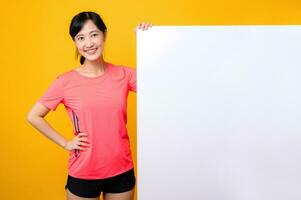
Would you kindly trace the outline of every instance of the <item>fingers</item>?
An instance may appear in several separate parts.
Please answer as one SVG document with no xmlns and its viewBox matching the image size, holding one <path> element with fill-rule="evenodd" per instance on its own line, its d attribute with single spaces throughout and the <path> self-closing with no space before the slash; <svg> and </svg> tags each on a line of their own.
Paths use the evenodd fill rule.
<svg viewBox="0 0 301 200">
<path fill-rule="evenodd" d="M 141 31 L 148 30 L 148 28 L 152 27 L 152 24 L 151 23 L 143 22 L 144 23 L 140 23 L 137 27 L 137 28 L 143 30 Z"/>
<path fill-rule="evenodd" d="M 82 137 L 78 139 L 80 140 L 78 141 L 83 141 L 89 143 L 90 143 L 90 140 L 88 138 L 84 138 Z"/>
<path fill-rule="evenodd" d="M 79 140 L 79 142 L 78 140 L 76 144 L 81 145 L 89 146 L 90 142 L 88 141 L 83 141 Z"/>
<path fill-rule="evenodd" d="M 77 136 L 79 137 L 88 136 L 88 134 L 86 133 L 80 132 L 80 134 L 79 132 Z"/>
<path fill-rule="evenodd" d="M 81 132 L 75 137 L 74 144 L 74 149 L 79 149 L 84 151 L 85 150 L 90 147 L 89 144 L 91 143 L 89 139 L 85 137 L 88 137 L 88 134 L 86 133 Z"/>
<path fill-rule="evenodd" d="M 86 144 L 88 143 L 81 142 L 79 142 L 75 144 L 75 148 L 73 149 L 77 149 L 85 151 L 86 150 L 91 147 L 88 145 Z"/>
<path fill-rule="evenodd" d="M 80 143 L 76 146 L 77 148 L 75 149 L 86 150 L 90 147 L 85 144 L 81 143 Z"/>
<path fill-rule="evenodd" d="M 82 148 L 84 147 L 76 146 L 78 147 L 74 148 L 82 151 L 86 151 L 88 149 L 86 148 Z"/>
</svg>

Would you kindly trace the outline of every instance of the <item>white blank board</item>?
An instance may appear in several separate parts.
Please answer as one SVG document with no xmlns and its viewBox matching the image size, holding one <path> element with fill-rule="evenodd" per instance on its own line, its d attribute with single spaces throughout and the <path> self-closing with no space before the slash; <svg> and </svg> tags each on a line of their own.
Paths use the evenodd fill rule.
<svg viewBox="0 0 301 200">
<path fill-rule="evenodd" d="M 138 200 L 144 200 L 278 200 L 301 200 L 301 110 L 301 26 L 153 26 L 149 31 L 137 31 L 137 80 L 138 170 Z"/>
</svg>

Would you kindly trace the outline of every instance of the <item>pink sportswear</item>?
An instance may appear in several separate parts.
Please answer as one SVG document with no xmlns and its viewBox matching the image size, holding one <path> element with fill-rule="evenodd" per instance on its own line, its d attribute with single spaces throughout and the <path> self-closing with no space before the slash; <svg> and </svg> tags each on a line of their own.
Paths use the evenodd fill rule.
<svg viewBox="0 0 301 200">
<path fill-rule="evenodd" d="M 103 75 L 95 77 L 88 77 L 81 74 L 73 69 L 58 75 L 43 95 L 43 96 L 37 101 L 54 111 L 61 102 L 64 106 L 74 127 L 73 133 L 76 135 L 80 132 L 87 133 L 90 144 L 86 151 L 78 150 L 73 150 L 69 152 L 68 167 L 68 174 L 74 177 L 86 179 L 101 179 L 111 177 L 120 174 L 133 168 L 134 166 L 131 154 L 128 132 L 126 127 L 127 119 L 126 106 L 127 108 L 127 98 L 129 91 L 136 92 L 136 69 L 125 66 L 121 66 L 106 62 L 107 66 Z"/>
</svg>

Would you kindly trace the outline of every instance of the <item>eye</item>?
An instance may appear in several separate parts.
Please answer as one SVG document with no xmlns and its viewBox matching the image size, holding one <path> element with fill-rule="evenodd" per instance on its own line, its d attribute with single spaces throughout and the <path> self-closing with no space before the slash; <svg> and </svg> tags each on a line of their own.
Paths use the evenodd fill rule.
<svg viewBox="0 0 301 200">
<path fill-rule="evenodd" d="M 84 39 L 84 37 L 77 37 L 77 40 L 81 40 L 80 41 Z"/>
<path fill-rule="evenodd" d="M 93 36 L 91 37 L 95 37 L 99 34 L 95 33 L 91 35 Z"/>
</svg>

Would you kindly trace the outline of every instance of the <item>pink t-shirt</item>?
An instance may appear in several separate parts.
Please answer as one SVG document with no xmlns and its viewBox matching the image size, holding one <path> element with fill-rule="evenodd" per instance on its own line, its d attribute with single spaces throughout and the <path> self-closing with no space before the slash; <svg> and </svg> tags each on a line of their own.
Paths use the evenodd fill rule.
<svg viewBox="0 0 301 200">
<path fill-rule="evenodd" d="M 73 132 L 76 136 L 79 132 L 87 133 L 90 144 L 86 151 L 78 150 L 73 150 L 69 152 L 68 169 L 68 174 L 74 177 L 86 179 L 101 179 L 111 177 L 122 173 L 134 167 L 130 147 L 128 132 L 126 127 L 127 119 L 126 109 L 127 105 L 127 97 L 130 90 L 136 92 L 136 69 L 125 66 L 120 66 L 107 62 L 108 64 L 103 75 L 96 77 L 89 77 L 82 75 L 73 69 L 57 76 L 44 94 L 38 101 L 50 109 L 54 111 L 60 103 L 64 104 L 66 110 L 74 126 Z"/>
</svg>

